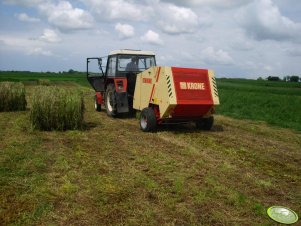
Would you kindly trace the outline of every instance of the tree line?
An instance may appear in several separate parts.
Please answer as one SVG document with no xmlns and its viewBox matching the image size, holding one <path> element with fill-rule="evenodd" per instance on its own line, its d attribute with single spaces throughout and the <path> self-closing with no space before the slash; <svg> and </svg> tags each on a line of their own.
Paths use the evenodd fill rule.
<svg viewBox="0 0 301 226">
<path fill-rule="evenodd" d="M 294 82 L 301 82 L 301 77 L 300 77 L 296 75 L 291 75 L 293 76 L 284 76 L 282 80 L 280 77 L 276 76 L 268 76 L 266 79 L 266 80 L 271 81 L 279 81 Z M 262 79 L 264 78 L 260 77 L 256 80 L 264 80 Z"/>
</svg>

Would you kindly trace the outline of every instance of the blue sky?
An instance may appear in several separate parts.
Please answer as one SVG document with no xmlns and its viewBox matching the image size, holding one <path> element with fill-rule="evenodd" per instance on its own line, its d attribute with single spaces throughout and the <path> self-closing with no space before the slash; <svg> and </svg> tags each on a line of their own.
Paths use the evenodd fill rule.
<svg viewBox="0 0 301 226">
<path fill-rule="evenodd" d="M 49 0 L 0 0 L 0 70 L 60 71 L 67 71 L 71 69 L 85 71 L 85 57 L 106 55 L 113 49 L 132 49 L 151 50 L 156 53 L 158 65 L 162 65 L 213 69 L 218 77 L 233 77 L 254 78 L 271 75 L 281 76 L 294 74 L 301 75 L 301 1 L 295 0 L 175 0 L 81 0 L 70 1 Z"/>
</svg>

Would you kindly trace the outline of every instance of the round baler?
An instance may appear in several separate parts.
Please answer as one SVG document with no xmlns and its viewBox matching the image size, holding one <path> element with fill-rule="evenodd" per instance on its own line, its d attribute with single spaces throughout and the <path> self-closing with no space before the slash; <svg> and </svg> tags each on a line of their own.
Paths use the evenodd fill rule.
<svg viewBox="0 0 301 226">
<path fill-rule="evenodd" d="M 198 128 L 207 130 L 211 129 L 213 122 L 213 115 L 215 112 L 215 106 L 219 104 L 219 100 L 216 83 L 213 71 L 211 70 L 189 68 L 169 67 L 153 67 L 137 75 L 133 104 L 134 109 L 141 111 L 140 122 L 140 126 L 143 131 L 155 131 L 158 124 L 188 122 L 192 121 L 195 122 Z"/>
</svg>

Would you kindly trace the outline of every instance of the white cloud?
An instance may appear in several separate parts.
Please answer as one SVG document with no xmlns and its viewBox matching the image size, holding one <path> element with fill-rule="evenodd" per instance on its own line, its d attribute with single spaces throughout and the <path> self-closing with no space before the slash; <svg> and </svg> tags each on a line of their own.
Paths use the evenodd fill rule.
<svg viewBox="0 0 301 226">
<path fill-rule="evenodd" d="M 10 47 L 14 49 L 22 49 L 28 46 L 32 46 L 32 45 L 34 41 L 21 36 L 22 35 L 0 35 L 0 39 L 5 45 Z"/>
<path fill-rule="evenodd" d="M 51 56 L 53 55 L 51 51 L 42 49 L 43 48 L 38 47 L 33 49 L 32 49 L 28 51 L 29 56 L 30 55 L 43 56 Z"/>
<path fill-rule="evenodd" d="M 46 42 L 53 43 L 60 42 L 61 40 L 57 33 L 53 30 L 49 29 L 44 29 L 44 31 L 42 35 L 41 35 L 39 39 Z"/>
<path fill-rule="evenodd" d="M 38 18 L 28 16 L 26 13 L 21 13 L 19 14 L 15 14 L 17 18 L 21 21 L 26 22 L 32 22 L 30 23 L 38 22 L 41 20 Z"/>
<path fill-rule="evenodd" d="M 99 19 L 102 20 L 122 19 L 126 20 L 135 21 L 139 21 L 144 20 L 147 15 L 146 11 L 148 10 L 148 6 L 136 4 L 131 1 L 123 0 L 112 0 L 108 1 L 104 0 L 82 0 L 82 2 L 88 6 L 94 14 L 96 14 Z"/>
<path fill-rule="evenodd" d="M 264 65 L 263 67 L 265 71 L 270 72 L 273 70 L 273 67 L 269 65 Z"/>
<path fill-rule="evenodd" d="M 63 32 L 73 30 L 78 30 L 90 28 L 92 27 L 93 18 L 92 17 L 89 13 L 82 9 L 78 8 L 73 8 L 73 6 L 67 1 L 61 1 L 56 5 L 51 3 L 47 3 L 39 5 L 39 10 L 48 17 L 48 19 L 49 23 L 55 26 Z"/>
<path fill-rule="evenodd" d="M 275 40 L 284 40 L 291 39 L 300 40 L 301 36 L 301 24 L 297 23 L 282 15 L 277 6 L 270 0 L 257 0 L 252 3 L 246 7 L 245 7 L 237 14 L 237 18 L 239 22 L 248 34 L 258 40 L 268 40 L 266 39 Z"/>
<path fill-rule="evenodd" d="M 166 4 L 165 7 L 158 9 L 160 13 L 158 19 L 159 19 L 158 23 L 160 27 L 164 32 L 172 34 L 182 33 L 186 33 L 195 31 L 199 23 L 199 19 L 197 15 L 189 8 L 174 6 L 176 5 Z"/>
<path fill-rule="evenodd" d="M 205 49 L 201 51 L 201 59 L 206 62 L 213 64 L 220 64 L 225 65 L 234 63 L 233 62 L 233 60 L 231 56 L 225 51 L 221 49 L 219 49 L 217 50 L 210 46 Z"/>
<path fill-rule="evenodd" d="M 161 0 L 164 2 L 171 2 L 171 3 L 180 5 L 189 6 L 211 7 L 224 8 L 231 8 L 243 5 L 244 4 L 246 4 L 250 2 L 249 0 L 208 0 Z"/>
<path fill-rule="evenodd" d="M 115 30 L 118 31 L 120 38 L 129 38 L 134 36 L 135 32 L 134 27 L 128 24 L 124 24 L 118 23 L 115 25 Z"/>
<path fill-rule="evenodd" d="M 163 43 L 164 42 L 160 39 L 160 35 L 157 33 L 151 30 L 148 30 L 142 37 L 141 35 L 141 40 L 148 43 L 156 45 L 162 45 Z"/>
</svg>

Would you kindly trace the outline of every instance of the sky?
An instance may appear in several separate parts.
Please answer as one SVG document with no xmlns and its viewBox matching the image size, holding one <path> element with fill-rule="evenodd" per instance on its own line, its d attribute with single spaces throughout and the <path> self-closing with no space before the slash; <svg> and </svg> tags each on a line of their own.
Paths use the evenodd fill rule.
<svg viewBox="0 0 301 226">
<path fill-rule="evenodd" d="M 76 0 L 72 1 L 58 0 L 0 0 L 0 70 L 51 71 L 55 72 L 72 70 L 85 71 L 87 57 L 107 56 L 110 51 L 118 49 L 129 49 L 150 50 L 156 53 L 157 65 L 213 69 L 217 77 L 250 78 L 266 77 L 270 76 L 301 75 L 301 0 L 295 0 Z"/>
</svg>

